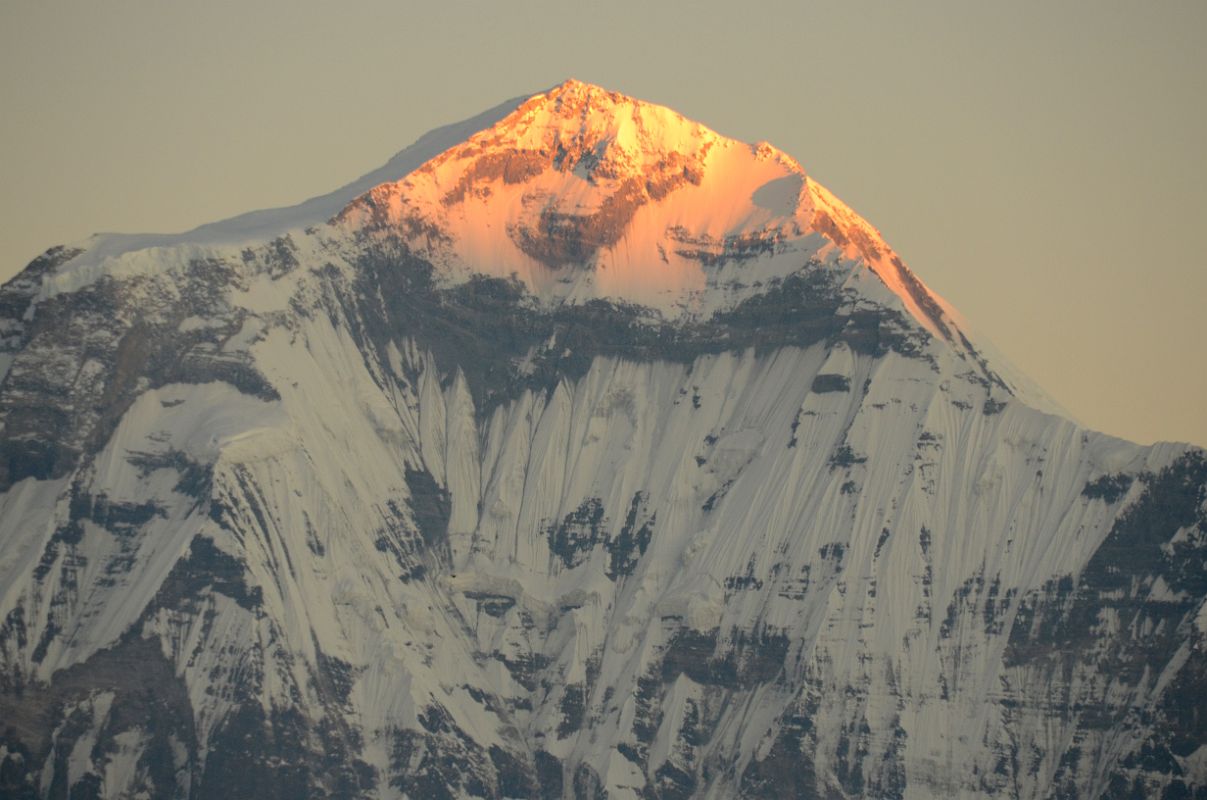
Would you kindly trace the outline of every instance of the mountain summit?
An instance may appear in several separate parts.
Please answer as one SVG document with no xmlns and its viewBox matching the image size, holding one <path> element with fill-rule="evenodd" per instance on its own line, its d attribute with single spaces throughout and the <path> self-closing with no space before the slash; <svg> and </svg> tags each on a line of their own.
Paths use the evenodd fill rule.
<svg viewBox="0 0 1207 800">
<path fill-rule="evenodd" d="M 108 235 L 48 251 L 0 290 L 0 797 L 687 798 L 1188 796 L 1207 791 L 1207 747 L 1202 700 L 1207 679 L 1207 458 L 1195 447 L 1132 445 L 1051 413 L 898 258 L 873 229 L 774 147 L 733 142 L 664 108 L 573 81 L 428 134 L 372 174 L 293 208 L 254 212 L 178 235 Z"/>
<path fill-rule="evenodd" d="M 705 315 L 744 299 L 767 282 L 787 277 L 805 258 L 860 258 L 928 331 L 950 337 L 955 326 L 942 301 L 926 290 L 870 226 L 813 180 L 793 159 L 765 143 L 750 145 L 724 137 L 667 109 L 572 80 L 524 102 L 512 113 L 398 181 L 377 186 L 340 214 L 352 226 L 404 230 L 409 247 L 449 271 L 516 275 L 537 295 L 580 302 L 593 297 L 609 297 L 661 310 L 670 315 Z"/>
</svg>

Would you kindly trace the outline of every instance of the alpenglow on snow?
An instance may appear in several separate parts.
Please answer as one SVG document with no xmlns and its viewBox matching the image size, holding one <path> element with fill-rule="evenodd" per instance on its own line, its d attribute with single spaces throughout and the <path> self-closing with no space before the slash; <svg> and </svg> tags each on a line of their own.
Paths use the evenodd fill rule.
<svg viewBox="0 0 1207 800">
<path fill-rule="evenodd" d="M 952 308 L 927 288 L 869 225 L 775 147 L 729 140 L 669 109 L 571 81 L 426 135 L 373 174 L 293 208 L 256 212 L 177 235 L 106 235 L 47 251 L 0 290 L 0 798 L 664 798 L 1197 797 L 1207 794 L 1207 458 L 1190 445 L 1141 446 L 1079 427 L 984 347 Z"/>
</svg>

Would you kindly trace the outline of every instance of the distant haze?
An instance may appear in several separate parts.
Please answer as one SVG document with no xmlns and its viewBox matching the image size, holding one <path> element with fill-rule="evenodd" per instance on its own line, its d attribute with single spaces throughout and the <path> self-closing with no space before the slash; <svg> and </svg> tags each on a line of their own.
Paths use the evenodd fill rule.
<svg viewBox="0 0 1207 800">
<path fill-rule="evenodd" d="M 731 137 L 774 142 L 876 226 L 917 273 L 1084 424 L 1137 441 L 1172 439 L 1207 445 L 1207 258 L 1199 242 L 1207 215 L 1206 2 L 1192 2 L 826 3 L 577 4 L 546 2 L 174 3 L 122 0 L 104 3 L 10 0 L 0 7 L 0 280 L 6 280 L 47 247 L 101 231 L 177 231 L 256 208 L 297 203 L 369 172 L 431 128 L 477 114 L 510 97 L 537 92 L 572 76 L 673 108 Z"/>
</svg>

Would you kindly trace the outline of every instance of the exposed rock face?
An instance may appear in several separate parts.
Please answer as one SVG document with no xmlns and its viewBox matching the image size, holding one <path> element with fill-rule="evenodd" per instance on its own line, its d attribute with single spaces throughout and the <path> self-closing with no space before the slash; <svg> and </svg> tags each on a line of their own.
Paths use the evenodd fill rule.
<svg viewBox="0 0 1207 800">
<path fill-rule="evenodd" d="M 0 797 L 933 797 L 1189 797 L 1207 794 L 1207 456 L 1188 445 L 1129 445 L 1051 414 L 977 350 L 973 338 L 868 226 L 772 147 L 737 144 L 665 110 L 572 82 L 540 96 L 411 173 L 349 201 L 330 224 L 294 229 L 263 240 L 115 250 L 112 241 L 46 253 L 0 292 Z"/>
</svg>

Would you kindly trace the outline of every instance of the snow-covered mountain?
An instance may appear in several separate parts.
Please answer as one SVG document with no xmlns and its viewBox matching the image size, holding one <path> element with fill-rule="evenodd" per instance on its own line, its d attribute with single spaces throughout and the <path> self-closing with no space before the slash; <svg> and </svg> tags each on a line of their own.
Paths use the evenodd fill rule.
<svg viewBox="0 0 1207 800">
<path fill-rule="evenodd" d="M 296 208 L 255 213 L 176 236 L 104 236 L 46 253 L 0 290 L 0 797 L 643 797 L 1189 797 L 1207 794 L 1207 458 L 1187 444 L 1143 447 L 1078 427 L 994 356 L 864 221 L 771 145 L 734 142 L 669 110 L 572 81 L 428 135 L 377 172 Z"/>
</svg>

